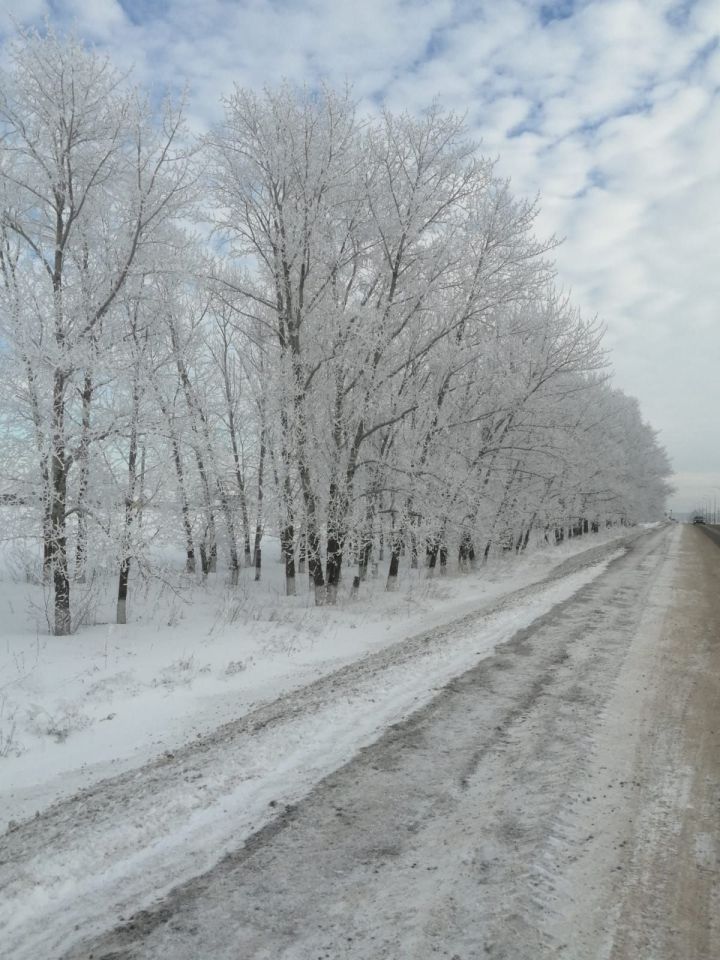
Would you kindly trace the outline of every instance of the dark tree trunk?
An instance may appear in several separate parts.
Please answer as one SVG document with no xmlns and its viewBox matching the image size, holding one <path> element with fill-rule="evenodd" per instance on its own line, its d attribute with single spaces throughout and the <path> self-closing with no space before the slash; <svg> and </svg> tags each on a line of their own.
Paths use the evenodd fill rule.
<svg viewBox="0 0 720 960">
<path fill-rule="evenodd" d="M 533 513 L 533 514 L 528 524 L 524 535 L 521 542 L 520 550 L 524 552 L 527 548 L 532 530 L 534 528 L 537 517 L 537 511 Z"/>
<path fill-rule="evenodd" d="M 372 539 L 367 539 L 361 546 L 359 556 L 359 564 L 358 562 L 360 581 L 366 581 L 367 579 L 368 568 L 370 564 L 372 553 Z"/>
<path fill-rule="evenodd" d="M 67 546 L 65 512 L 66 492 L 66 479 L 64 461 L 59 464 L 54 472 L 54 497 L 55 503 L 52 515 L 52 560 L 54 595 L 54 633 L 58 636 L 69 635 L 72 630 L 70 600 L 70 585 L 67 561 Z"/>
<path fill-rule="evenodd" d="M 360 530 L 359 555 L 358 570 L 361 581 L 366 581 L 368 573 L 368 568 L 371 562 L 373 546 L 373 535 L 374 513 L 371 501 L 367 507 L 365 521 Z"/>
<path fill-rule="evenodd" d="M 292 523 L 288 522 L 281 532 L 281 549 L 284 557 L 286 586 L 286 595 L 293 596 L 296 594 L 295 571 L 294 546 L 294 528 Z"/>
<path fill-rule="evenodd" d="M 303 528 L 299 538 L 298 567 L 298 572 L 302 574 L 306 573 L 307 561 L 307 542 L 305 529 Z"/>
<path fill-rule="evenodd" d="M 475 568 L 475 556 L 473 543 L 471 534 L 466 530 L 461 537 L 458 553 L 458 560 L 460 569 L 466 572 L 469 567 Z"/>
<path fill-rule="evenodd" d="M 197 467 L 200 477 L 206 504 L 206 525 L 201 548 L 201 561 L 202 571 L 204 576 L 216 571 L 217 554 L 216 537 L 216 526 L 209 481 L 203 457 L 196 446 L 194 450 Z"/>
<path fill-rule="evenodd" d="M 308 567 L 309 579 L 314 586 L 315 596 L 315 601 L 317 605 L 323 605 L 326 599 L 326 588 L 322 565 L 322 561 L 320 549 L 320 539 L 316 530 L 308 530 L 307 537 Z"/>
<path fill-rule="evenodd" d="M 320 536 L 317 524 L 317 514 L 316 505 L 309 468 L 304 455 L 304 446 L 300 444 L 300 451 L 296 458 L 305 509 L 306 545 L 309 577 L 315 588 L 315 603 L 321 606 L 326 600 L 325 582 L 322 565 Z"/>
<path fill-rule="evenodd" d="M 340 582 L 347 532 L 345 527 L 348 504 L 345 488 L 342 489 L 334 476 L 331 480 L 329 495 L 328 528 L 326 547 L 327 599 L 330 604 L 336 603 L 338 586 Z"/>
<path fill-rule="evenodd" d="M 195 554 L 189 506 L 185 489 L 183 465 L 177 438 L 173 430 L 171 437 L 171 442 L 181 504 L 181 515 L 185 538 L 186 560 L 186 572 L 195 573 L 196 567 Z"/>
<path fill-rule="evenodd" d="M 327 599 L 329 603 L 334 604 L 337 598 L 337 590 L 340 581 L 343 557 L 341 542 L 337 536 L 328 536 L 327 543 L 327 558 L 326 562 L 327 580 Z"/>
<path fill-rule="evenodd" d="M 128 475 L 123 534 L 121 542 L 121 551 L 116 614 L 116 623 L 121 624 L 127 624 L 127 605 L 128 585 L 131 560 L 132 536 L 137 488 L 137 428 L 139 412 L 139 376 L 136 368 L 133 386 L 133 396 L 132 419 L 128 455 Z"/>
<path fill-rule="evenodd" d="M 326 590 L 327 602 L 331 604 L 335 604 L 337 600 L 337 592 L 340 580 L 340 574 L 342 562 L 342 558 L 338 550 L 333 557 L 332 553 L 327 561 L 327 585 Z M 333 545 L 329 540 L 328 548 L 333 550 Z"/>
<path fill-rule="evenodd" d="M 256 581 L 260 579 L 261 561 L 258 557 L 261 547 L 261 543 L 263 531 L 263 491 L 264 465 L 266 453 L 266 434 L 264 426 L 261 431 L 258 471 L 257 502 L 257 512 L 254 541 L 254 555 L 255 577 Z"/>
<path fill-rule="evenodd" d="M 469 531 L 465 530 L 460 540 L 460 545 L 458 548 L 458 564 L 461 570 L 466 572 L 470 568 L 475 569 L 475 548 L 473 545 L 472 537 Z"/>
<path fill-rule="evenodd" d="M 70 584 L 68 572 L 66 527 L 67 475 L 64 426 L 65 408 L 65 375 L 57 369 L 54 374 L 53 393 L 53 423 L 52 434 L 53 450 L 51 466 L 51 558 L 53 574 L 54 598 L 54 634 L 60 636 L 70 635 L 72 628 L 70 602 Z"/>
<path fill-rule="evenodd" d="M 84 582 L 86 573 L 88 538 L 87 516 L 84 508 L 89 479 L 89 451 L 90 415 L 93 390 L 92 376 L 86 372 L 84 379 L 82 394 L 82 415 L 81 438 L 78 456 L 79 473 L 77 502 L 78 510 L 78 520 L 75 565 L 75 575 L 78 582 Z"/>
<path fill-rule="evenodd" d="M 52 544 L 52 505 L 53 499 L 50 487 L 50 477 L 46 466 L 44 470 L 43 482 L 44 490 L 43 517 L 42 523 L 43 543 L 43 579 L 49 582 L 52 574 L 52 557 L 53 553 Z"/>
<path fill-rule="evenodd" d="M 229 555 L 231 585 L 237 585 L 239 580 L 239 561 L 235 528 L 230 502 L 222 484 L 218 478 L 217 485 L 218 497 L 220 501 L 221 509 L 224 515 L 227 531 Z M 249 554 L 249 544 L 248 546 L 248 556 Z"/>
<path fill-rule="evenodd" d="M 399 538 L 393 538 L 392 542 L 390 562 L 386 586 L 386 591 L 393 591 L 397 589 L 400 554 L 400 543 Z"/>
<path fill-rule="evenodd" d="M 201 571 L 204 578 L 208 575 L 210 568 L 207 546 L 205 536 L 204 534 L 200 544 Z"/>
<path fill-rule="evenodd" d="M 127 612 L 126 608 L 128 591 L 128 586 L 130 567 L 130 558 L 124 558 L 121 562 L 120 568 L 118 590 L 116 621 L 119 624 L 126 624 L 127 620 Z"/>
</svg>

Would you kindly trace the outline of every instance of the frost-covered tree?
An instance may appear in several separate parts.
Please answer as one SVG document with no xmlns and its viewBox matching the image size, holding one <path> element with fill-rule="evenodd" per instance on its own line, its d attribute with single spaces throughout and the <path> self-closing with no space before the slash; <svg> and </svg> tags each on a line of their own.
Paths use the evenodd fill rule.
<svg viewBox="0 0 720 960">
<path fill-rule="evenodd" d="M 75 39 L 63 40 L 50 31 L 45 34 L 21 33 L 10 49 L 10 68 L 0 81 L 0 216 L 5 244 L 6 286 L 11 320 L 3 334 L 24 370 L 38 448 L 36 499 L 45 505 L 44 560 L 54 582 L 54 632 L 64 635 L 71 630 L 68 520 L 73 514 L 81 518 L 78 533 L 82 541 L 85 523 L 88 449 L 97 434 L 92 417 L 98 362 L 106 368 L 119 336 L 115 310 L 134 271 L 163 261 L 164 226 L 186 208 L 192 177 L 187 149 L 179 142 L 182 114 L 168 103 L 161 117 L 155 117 L 146 99 L 126 85 L 107 59 L 91 52 Z"/>
</svg>

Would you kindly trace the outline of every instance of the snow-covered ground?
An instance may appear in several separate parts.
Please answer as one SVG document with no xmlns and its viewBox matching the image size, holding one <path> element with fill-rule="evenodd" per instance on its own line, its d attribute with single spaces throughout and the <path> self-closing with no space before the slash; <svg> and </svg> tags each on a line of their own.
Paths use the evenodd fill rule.
<svg viewBox="0 0 720 960">
<path fill-rule="evenodd" d="M 110 707 L 116 718 L 87 724 L 58 743 L 50 736 L 43 749 L 72 747 L 76 766 L 82 741 L 100 762 L 81 770 L 69 763 L 47 781 L 36 767 L 35 780 L 7 791 L 10 809 L 27 814 L 39 797 L 46 801 L 108 771 L 109 757 L 117 761 L 110 769 L 132 768 L 44 812 L 33 822 L 7 835 L 5 865 L 0 872 L 4 906 L 0 912 L 0 926 L 15 958 L 53 956 L 79 938 L 98 933 L 134 910 L 153 904 L 177 884 L 208 869 L 276 816 L 277 809 L 304 796 L 312 786 L 376 739 L 389 726 L 426 704 L 443 684 L 494 652 L 495 648 L 599 575 L 622 549 L 619 541 L 591 539 L 568 548 L 543 553 L 492 572 L 429 584 L 408 578 L 400 595 L 385 597 L 379 587 L 374 597 L 332 610 L 314 610 L 302 597 L 288 602 L 276 597 L 275 615 L 218 626 L 206 606 L 204 625 L 198 611 L 182 629 L 187 651 L 196 636 L 195 666 L 185 682 L 163 683 L 164 657 L 178 656 L 178 649 L 127 627 L 124 661 L 115 644 L 112 660 L 97 669 L 122 678 L 101 688 L 109 692 L 99 713 Z M 77 709 L 88 709 L 77 669 L 66 674 L 75 683 Z M 32 771 L 30 750 L 9 761 L 18 770 Z M 115 721 L 133 742 L 104 733 Z M 137 771 L 142 755 L 166 751 Z M 231 717 L 238 718 L 200 738 L 196 735 Z M 142 655 L 141 636 L 155 652 L 154 659 Z M 227 672 L 228 662 L 246 662 L 246 669 Z M 90 655 L 98 658 L 97 639 Z M 280 619 L 282 609 L 295 613 Z"/>
<path fill-rule="evenodd" d="M 600 703 L 610 687 L 598 684 L 593 663 L 602 661 L 614 677 L 665 552 L 670 531 L 643 537 L 602 577 L 611 560 L 625 553 L 617 540 L 566 561 L 540 581 L 474 606 L 474 611 L 406 639 L 383 643 L 340 666 L 326 659 L 324 675 L 250 709 L 211 732 L 86 789 L 6 832 L 0 875 L 0 937 L 15 960 L 88 955 L 84 943 L 146 910 L 152 920 L 185 884 L 203 886 L 202 876 L 215 877 L 215 866 L 251 850 L 304 804 L 314 787 L 372 745 L 391 727 L 445 699 L 447 682 L 487 662 L 492 681 L 475 689 L 472 709 L 482 715 L 486 735 L 505 728 L 492 712 L 503 679 L 502 709 L 534 735 L 546 732 L 544 744 L 554 756 L 570 736 L 584 758 L 589 736 L 576 712 L 580 703 Z M 515 801 L 523 803 L 529 770 L 538 774 L 537 810 L 559 790 L 577 790 L 575 774 L 537 758 L 518 762 Z M 498 817 L 507 806 L 505 774 L 477 775 L 483 800 L 471 803 L 472 816 L 487 808 L 488 790 L 497 798 Z M 567 643 L 578 644 L 588 692 L 580 696 L 574 669 L 564 650 Z M 555 695 L 539 695 L 538 689 L 557 680 L 567 684 L 567 704 L 559 711 Z M 530 702 L 543 704 L 545 720 L 539 725 L 526 710 Z M 412 789 L 401 774 L 393 789 Z M 525 872 L 524 853 L 510 871 Z M 532 736 L 523 749 L 532 759 L 535 748 Z M 468 748 L 474 757 L 478 745 L 470 735 Z M 556 734 L 555 723 L 565 723 L 565 734 Z M 442 792 L 442 773 L 432 770 Z"/>
<path fill-rule="evenodd" d="M 367 654 L 491 604 L 504 595 L 545 578 L 570 557 L 618 537 L 617 531 L 608 531 L 551 548 L 539 548 L 521 557 L 506 557 L 474 573 L 427 580 L 423 571 L 402 570 L 399 591 L 386 594 L 382 577 L 364 584 L 360 598 L 353 600 L 344 586 L 338 606 L 316 608 L 302 578 L 298 597 L 284 597 L 276 541 L 267 543 L 263 583 L 254 584 L 251 570 L 244 571 L 239 587 L 228 587 L 220 574 L 204 585 L 168 572 L 130 595 L 131 622 L 125 627 L 112 624 L 112 582 L 93 587 L 93 624 L 66 638 L 48 636 L 42 587 L 22 581 L 14 555 L 6 550 L 0 597 L 0 826 L 31 816 L 54 801 L 103 778 L 137 766 L 252 710 L 257 704 L 273 700 Z"/>
</svg>

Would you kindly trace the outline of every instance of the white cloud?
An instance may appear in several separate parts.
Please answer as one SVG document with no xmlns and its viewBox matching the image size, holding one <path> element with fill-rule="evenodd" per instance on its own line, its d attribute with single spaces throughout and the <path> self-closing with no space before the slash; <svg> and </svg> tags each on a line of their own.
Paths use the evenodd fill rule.
<svg viewBox="0 0 720 960">
<path fill-rule="evenodd" d="M 13 23 L 18 23 L 22 24 L 35 21 L 49 13 L 49 9 L 44 0 L 0 0 L 0 29 L 10 29 Z"/>
<path fill-rule="evenodd" d="M 67 17 L 77 24 L 78 33 L 91 39 L 112 42 L 117 31 L 122 29 L 127 23 L 126 16 L 120 3 L 114 0 L 65 0 L 64 7 Z"/>
</svg>

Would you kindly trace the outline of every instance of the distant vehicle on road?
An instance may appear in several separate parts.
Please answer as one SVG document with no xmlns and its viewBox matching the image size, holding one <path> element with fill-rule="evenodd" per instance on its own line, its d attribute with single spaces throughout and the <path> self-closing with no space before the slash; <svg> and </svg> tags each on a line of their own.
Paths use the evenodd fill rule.
<svg viewBox="0 0 720 960">
<path fill-rule="evenodd" d="M 697 515 L 693 517 L 693 524 L 704 524 L 705 522 L 704 517 L 700 515 Z"/>
</svg>

